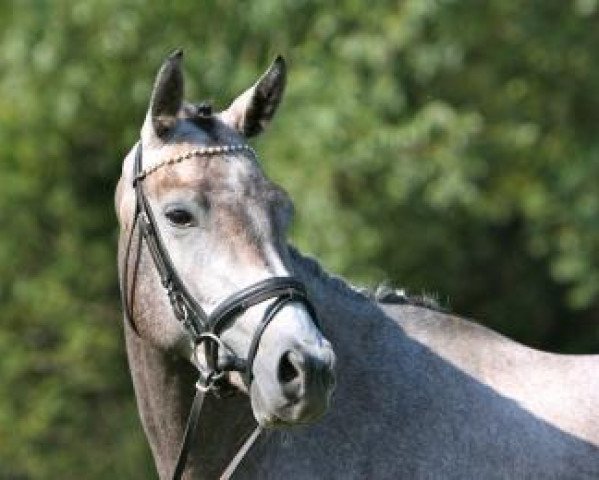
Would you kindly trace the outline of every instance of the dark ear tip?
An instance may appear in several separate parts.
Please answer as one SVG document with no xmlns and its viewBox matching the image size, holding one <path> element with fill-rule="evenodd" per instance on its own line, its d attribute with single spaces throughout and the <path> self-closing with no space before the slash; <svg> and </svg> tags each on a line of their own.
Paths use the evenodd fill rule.
<svg viewBox="0 0 599 480">
<path fill-rule="evenodd" d="M 284 57 L 282 55 L 278 54 L 274 60 L 273 62 L 273 66 L 276 66 L 281 69 L 285 69 L 286 67 L 286 61 Z"/>
<path fill-rule="evenodd" d="M 168 56 L 168 60 L 175 61 L 179 61 L 183 56 L 183 49 L 181 48 L 177 48 Z"/>
</svg>

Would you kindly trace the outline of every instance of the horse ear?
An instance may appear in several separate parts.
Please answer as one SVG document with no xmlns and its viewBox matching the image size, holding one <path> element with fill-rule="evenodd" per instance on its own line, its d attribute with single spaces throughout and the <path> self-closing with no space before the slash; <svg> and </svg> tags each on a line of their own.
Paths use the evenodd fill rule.
<svg viewBox="0 0 599 480">
<path fill-rule="evenodd" d="M 273 117 L 282 97 L 286 82 L 286 63 L 282 56 L 277 56 L 271 65 L 255 84 L 234 100 L 227 110 L 223 111 L 220 116 L 223 121 L 246 137 L 252 137 L 262 132 Z"/>
<path fill-rule="evenodd" d="M 183 54 L 182 49 L 177 49 L 169 55 L 162 65 L 156 77 L 151 97 L 148 113 L 154 133 L 159 137 L 165 136 L 174 126 L 176 122 L 178 113 L 182 104 L 184 92 L 184 82 L 181 67 L 181 61 Z"/>
</svg>

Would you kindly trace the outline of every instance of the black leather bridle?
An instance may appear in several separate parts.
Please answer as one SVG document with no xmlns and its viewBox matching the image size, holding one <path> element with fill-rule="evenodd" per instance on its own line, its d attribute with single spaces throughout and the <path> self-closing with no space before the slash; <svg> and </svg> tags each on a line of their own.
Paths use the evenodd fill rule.
<svg viewBox="0 0 599 480">
<path fill-rule="evenodd" d="M 207 313 L 191 294 L 176 270 L 159 232 L 155 218 L 143 188 L 143 180 L 160 166 L 173 164 L 192 157 L 221 154 L 233 151 L 254 151 L 246 145 L 224 145 L 201 148 L 183 156 L 163 162 L 147 171 L 143 171 L 143 157 L 141 140 L 136 148 L 133 177 L 136 200 L 134 216 L 126 248 L 121 280 L 122 300 L 126 316 L 133 330 L 137 332 L 133 317 L 135 285 L 129 286 L 129 266 L 133 235 L 135 231 L 140 232 L 132 281 L 136 280 L 143 237 L 148 248 L 176 318 L 180 321 L 197 346 L 204 344 L 207 365 L 203 368 L 199 367 L 196 393 L 189 416 L 173 478 L 177 480 L 181 478 L 197 425 L 202 404 L 205 394 L 210 391 L 217 393 L 226 386 L 225 373 L 229 371 L 241 371 L 245 384 L 249 387 L 253 379 L 252 368 L 262 335 L 269 324 L 280 310 L 291 302 L 303 303 L 318 328 L 318 320 L 303 283 L 295 277 L 272 277 L 238 291 L 221 302 L 211 314 Z M 220 337 L 224 329 L 232 323 L 251 307 L 271 299 L 275 299 L 267 308 L 255 331 L 245 359 L 227 353 L 225 362 L 219 361 L 219 351 L 228 352 Z M 221 478 L 229 477 L 260 432 L 262 427 L 256 428 Z"/>
</svg>

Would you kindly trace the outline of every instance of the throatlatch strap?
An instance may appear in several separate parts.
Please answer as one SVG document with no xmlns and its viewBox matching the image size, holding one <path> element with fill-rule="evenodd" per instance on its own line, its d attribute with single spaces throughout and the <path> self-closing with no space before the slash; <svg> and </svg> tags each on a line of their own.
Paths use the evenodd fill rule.
<svg viewBox="0 0 599 480">
<path fill-rule="evenodd" d="M 125 316 L 130 326 L 135 333 L 139 335 L 137 327 L 133 320 L 133 313 L 135 297 L 137 276 L 141 255 L 141 233 L 138 234 L 138 247 L 136 250 L 131 286 L 130 285 L 130 278 L 129 265 L 133 239 L 135 232 L 138 228 L 138 214 L 136 205 L 136 209 L 125 249 L 125 253 L 120 281 L 121 297 Z"/>
</svg>

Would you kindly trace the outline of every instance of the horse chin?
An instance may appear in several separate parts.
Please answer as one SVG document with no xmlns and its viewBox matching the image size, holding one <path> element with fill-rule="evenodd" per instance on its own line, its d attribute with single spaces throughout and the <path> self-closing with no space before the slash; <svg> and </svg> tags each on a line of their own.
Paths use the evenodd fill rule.
<svg viewBox="0 0 599 480">
<path fill-rule="evenodd" d="M 249 390 L 249 396 L 254 417 L 259 425 L 264 428 L 273 428 L 280 427 L 283 422 L 275 412 L 276 408 L 273 404 L 274 402 L 266 400 L 261 390 L 256 381 L 254 381 Z"/>
<path fill-rule="evenodd" d="M 313 423 L 322 417 L 328 409 L 330 397 L 330 392 L 325 399 L 317 405 L 308 405 L 303 401 L 290 402 L 282 396 L 272 396 L 267 399 L 258 384 L 255 381 L 251 386 L 249 393 L 250 400 L 254 416 L 258 424 L 264 428 L 290 428 L 295 426 L 306 425 Z"/>
</svg>

